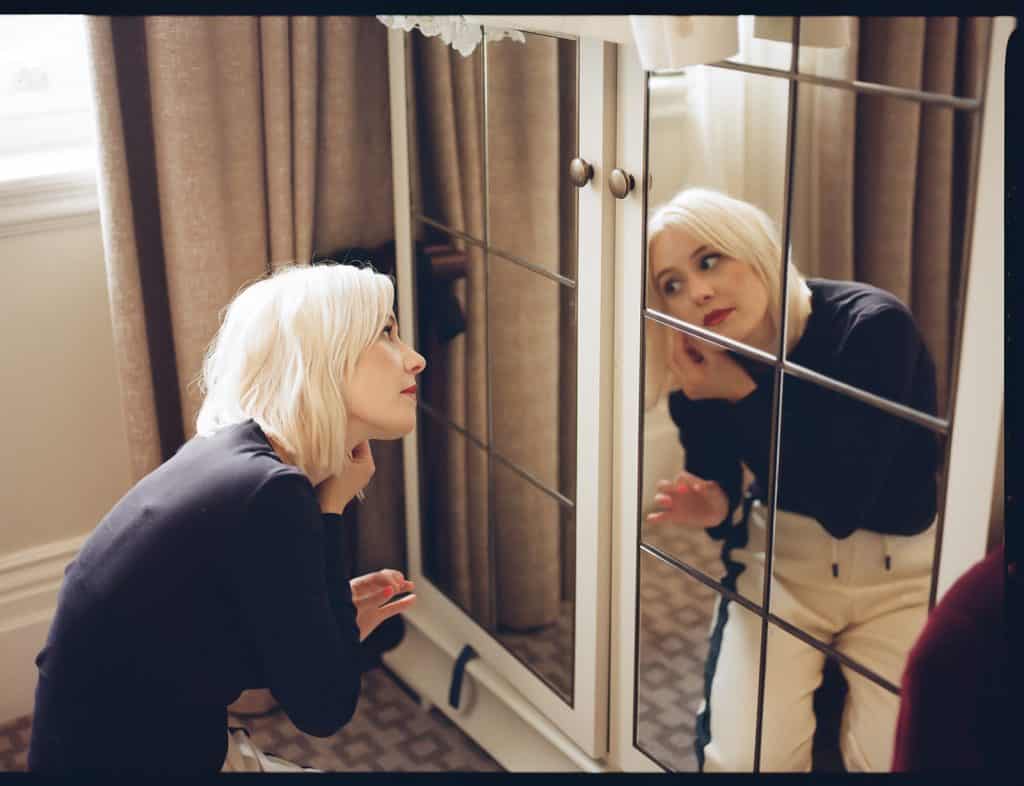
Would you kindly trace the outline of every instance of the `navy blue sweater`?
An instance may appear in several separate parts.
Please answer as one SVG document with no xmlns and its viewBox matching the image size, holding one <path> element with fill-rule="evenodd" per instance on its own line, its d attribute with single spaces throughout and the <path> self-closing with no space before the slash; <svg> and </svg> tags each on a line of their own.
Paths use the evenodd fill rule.
<svg viewBox="0 0 1024 786">
<path fill-rule="evenodd" d="M 281 462 L 254 421 L 228 426 L 209 438 L 194 438 L 120 500 L 91 534 L 66 571 L 48 640 L 36 660 L 39 671 L 28 764 L 32 772 L 216 772 L 226 753 L 226 708 L 244 689 L 268 687 L 298 729 L 315 736 L 329 736 L 347 722 L 356 708 L 364 660 L 343 555 L 341 516 L 322 514 L 308 477 Z"/>
<path fill-rule="evenodd" d="M 936 513 L 939 442 L 934 432 L 828 389 L 787 375 L 784 382 L 779 474 L 779 508 L 816 518 L 832 536 L 843 539 L 859 528 L 896 535 L 918 534 L 930 525 Z M 874 286 L 853 282 L 807 279 L 812 293 L 812 310 L 803 334 L 787 358 L 799 365 L 928 414 L 936 414 L 935 366 L 909 311 L 896 297 Z M 753 377 L 757 390 L 736 403 L 715 399 L 690 400 L 680 390 L 669 395 L 669 409 L 686 452 L 686 470 L 705 479 L 719 482 L 730 499 L 730 513 L 723 522 L 707 531 L 714 539 L 729 534 L 733 514 L 743 495 L 741 461 L 756 477 L 752 494 L 764 500 L 768 477 L 773 373 L 771 367 L 729 352 Z"/>
</svg>

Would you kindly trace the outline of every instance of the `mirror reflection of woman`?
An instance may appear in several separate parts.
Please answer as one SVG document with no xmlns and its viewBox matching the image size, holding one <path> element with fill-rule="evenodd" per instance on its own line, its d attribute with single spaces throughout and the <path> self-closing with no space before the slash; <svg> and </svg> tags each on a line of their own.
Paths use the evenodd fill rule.
<svg viewBox="0 0 1024 786">
<path fill-rule="evenodd" d="M 231 303 L 205 359 L 201 380 L 205 395 L 197 420 L 197 434 L 172 457 L 136 484 L 96 527 L 66 571 L 48 640 L 36 660 L 39 671 L 28 765 L 35 772 L 168 773 L 300 770 L 304 768 L 256 749 L 244 730 L 227 728 L 227 707 L 246 689 L 268 687 L 297 729 L 317 737 L 331 736 L 351 718 L 359 696 L 361 673 L 374 659 L 361 643 L 380 623 L 415 604 L 412 582 L 391 568 L 349 580 L 340 513 L 353 497 L 360 496 L 375 470 L 369 440 L 401 438 L 416 426 L 415 378 L 426 361 L 401 339 L 393 312 L 393 281 L 369 268 L 325 265 L 286 267 L 244 289 Z"/>
<path fill-rule="evenodd" d="M 931 432 L 828 389 L 789 377 L 785 378 L 770 611 L 898 685 L 906 656 L 926 616 L 933 553 L 939 443 Z M 760 208 L 713 191 L 687 188 L 661 207 L 649 222 L 648 303 L 657 310 L 775 355 L 779 349 L 779 319 L 784 299 L 787 312 L 786 357 L 794 363 L 932 415 L 936 409 L 935 367 L 908 308 L 890 293 L 862 283 L 805 278 L 788 262 L 788 297 L 781 292 L 781 247 L 777 228 Z M 685 469 L 674 478 L 660 481 L 649 523 L 700 529 L 723 543 L 724 585 L 759 603 L 763 593 L 773 369 L 711 343 L 665 326 L 648 324 L 647 405 L 665 395 L 685 451 Z M 713 620 L 703 703 L 697 719 L 696 756 L 703 772 L 752 770 L 761 619 L 720 598 Z M 825 655 L 772 624 L 769 633 L 760 769 L 802 771 L 810 769 L 815 720 L 812 699 L 822 679 Z M 849 685 L 842 712 L 840 747 L 848 770 L 889 771 L 899 697 L 843 666 Z M 744 466 L 755 480 L 743 489 Z"/>
</svg>

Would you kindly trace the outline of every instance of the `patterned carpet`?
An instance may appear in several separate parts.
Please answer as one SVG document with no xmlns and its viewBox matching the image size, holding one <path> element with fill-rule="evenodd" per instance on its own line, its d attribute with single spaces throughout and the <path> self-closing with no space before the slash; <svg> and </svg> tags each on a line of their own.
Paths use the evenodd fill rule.
<svg viewBox="0 0 1024 786">
<path fill-rule="evenodd" d="M 500 772 L 504 769 L 437 709 L 424 710 L 407 688 L 385 669 L 379 668 L 365 674 L 362 694 L 355 717 L 339 732 L 330 738 L 314 738 L 299 732 L 279 708 L 266 716 L 232 720 L 232 724 L 245 726 L 261 749 L 301 764 L 328 771 L 362 772 L 377 771 L 402 772 Z M 31 716 L 26 716 L 0 728 L 0 771 L 25 771 Z"/>
<path fill-rule="evenodd" d="M 703 693 L 703 669 L 708 647 L 708 637 L 716 593 L 677 569 L 645 553 L 640 554 L 640 637 L 638 658 L 637 733 L 638 746 L 667 768 L 679 772 L 695 772 L 697 764 L 693 746 L 696 719 Z M 642 534 L 643 541 L 717 579 L 723 571 L 720 556 L 721 544 L 712 540 L 703 531 L 695 532 L 679 527 L 646 526 Z"/>
</svg>

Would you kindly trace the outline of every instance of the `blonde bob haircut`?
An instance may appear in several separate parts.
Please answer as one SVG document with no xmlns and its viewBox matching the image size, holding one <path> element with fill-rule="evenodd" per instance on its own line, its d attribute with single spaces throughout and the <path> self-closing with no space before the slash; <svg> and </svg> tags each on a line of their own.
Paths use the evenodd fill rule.
<svg viewBox="0 0 1024 786">
<path fill-rule="evenodd" d="M 347 265 L 301 265 L 286 266 L 242 289 L 228 306 L 221 325 L 206 353 L 198 384 L 205 397 L 197 416 L 197 435 L 208 436 L 227 426 L 252 418 L 269 437 L 273 437 L 289 453 L 293 463 L 311 479 L 340 473 L 351 459 L 345 448 L 347 424 L 346 388 L 360 355 L 380 335 L 393 308 L 394 284 L 390 277 L 377 272 L 371 267 L 358 268 Z"/>
<path fill-rule="evenodd" d="M 648 256 L 647 301 L 649 307 L 669 314 L 664 297 L 654 284 L 651 250 L 660 234 L 671 227 L 683 230 L 699 243 L 704 244 L 724 255 L 749 263 L 767 290 L 769 315 L 774 331 L 771 347 L 758 347 L 775 353 L 778 345 L 781 308 L 781 250 L 780 233 L 771 218 L 761 209 L 749 203 L 710 189 L 690 188 L 681 191 L 658 209 L 648 223 L 647 252 Z M 649 408 L 655 405 L 667 391 L 675 388 L 667 362 L 673 329 L 647 320 L 645 336 L 646 367 L 645 382 L 645 405 Z M 787 354 L 800 339 L 811 309 L 811 293 L 804 278 L 794 264 L 791 253 L 788 265 L 787 330 Z"/>
</svg>

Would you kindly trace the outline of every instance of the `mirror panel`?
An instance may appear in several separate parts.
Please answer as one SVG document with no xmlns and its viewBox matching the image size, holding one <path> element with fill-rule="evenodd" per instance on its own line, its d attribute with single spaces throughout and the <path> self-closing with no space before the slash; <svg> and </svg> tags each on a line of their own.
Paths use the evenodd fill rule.
<svg viewBox="0 0 1024 786">
<path fill-rule="evenodd" d="M 576 478 L 576 348 L 575 289 L 559 284 L 502 257 L 491 254 L 488 259 L 488 328 L 494 449 L 502 456 L 535 478 L 538 483 L 574 501 Z"/>
<path fill-rule="evenodd" d="M 496 554 L 497 610 L 498 639 L 568 702 L 573 702 L 575 581 L 575 516 L 555 499 L 500 462 L 493 461 L 493 513 Z"/>
<path fill-rule="evenodd" d="M 751 772 L 753 767 L 757 680 L 762 619 L 734 601 L 728 601 L 681 570 L 642 550 L 639 559 L 639 610 L 635 732 L 636 745 L 665 768 L 677 772 L 729 770 Z M 734 648 L 755 645 L 753 663 L 729 656 Z M 749 701 L 733 700 L 740 685 L 751 694 Z M 710 712 L 706 699 L 712 697 Z"/>
<path fill-rule="evenodd" d="M 508 39 L 487 42 L 486 94 L 487 98 L 487 192 L 489 248 L 575 280 L 577 252 L 576 227 L 578 192 L 568 177 L 569 164 L 578 152 L 577 89 L 577 41 L 527 32 L 525 44 Z"/>
<path fill-rule="evenodd" d="M 484 628 L 493 631 L 496 617 L 492 530 L 490 524 L 488 455 L 481 446 L 421 409 L 418 421 L 420 490 L 421 554 L 424 575 Z"/>
<path fill-rule="evenodd" d="M 768 772 L 890 772 L 896 723 L 899 707 L 899 695 L 774 625 L 770 625 L 767 642 L 763 731 L 760 758 L 760 771 Z M 837 646 L 846 656 L 857 646 L 851 643 Z"/>
<path fill-rule="evenodd" d="M 788 285 L 797 310 L 791 311 L 790 335 L 800 340 L 789 356 L 795 363 L 930 414 L 945 417 L 948 411 L 959 303 L 972 162 L 971 150 L 977 119 L 974 114 L 887 97 L 860 95 L 840 89 L 804 84 L 799 86 L 791 229 L 792 262 L 809 285 L 806 293 L 795 278 Z M 878 308 L 896 309 L 878 325 L 884 335 L 865 335 L 857 344 L 889 346 L 885 368 L 874 375 L 841 362 L 835 350 L 842 321 L 852 322 L 856 314 Z M 802 338 L 800 313 L 810 306 L 806 341 Z M 934 384 L 925 384 L 924 378 L 933 376 Z"/>
<path fill-rule="evenodd" d="M 484 249 L 422 223 L 418 224 L 422 240 L 418 245 L 418 253 L 414 259 L 418 349 L 427 360 L 427 366 L 417 381 L 420 400 L 441 417 L 450 421 L 486 445 L 488 437 L 487 412 L 487 352 L 484 316 L 486 312 L 485 254 Z"/>
<path fill-rule="evenodd" d="M 990 17 L 921 16 L 915 17 L 878 16 L 874 17 L 802 17 L 798 68 L 800 72 L 833 78 L 855 80 L 966 98 L 978 98 L 981 93 L 982 74 L 987 66 L 988 41 L 992 22 Z M 846 30 L 846 45 L 834 46 L 840 39 L 831 40 L 844 26 Z M 824 45 L 806 45 L 813 41 Z"/>
<path fill-rule="evenodd" d="M 485 239 L 485 203 L 483 50 L 479 47 L 467 58 L 437 37 L 428 38 L 417 33 L 408 37 L 407 97 L 409 110 L 409 132 L 410 166 L 413 171 L 413 216 L 418 213 L 448 228 L 468 235 L 482 243 Z"/>
<path fill-rule="evenodd" d="M 694 68 L 682 74 L 649 76 L 649 164 L 652 182 L 648 206 L 649 243 L 647 289 L 647 306 L 773 354 L 777 351 L 777 339 L 771 340 L 772 309 L 764 285 L 755 289 L 758 268 L 743 262 L 757 250 L 776 293 L 781 287 L 781 237 L 785 192 L 788 80 L 711 68 Z M 690 220 L 681 228 L 673 224 L 655 232 L 660 223 L 659 210 L 684 189 L 709 189 L 757 208 L 774 224 L 775 241 L 756 246 L 717 248 L 726 244 L 724 236 L 713 237 Z M 721 202 L 720 212 L 739 215 L 733 202 Z M 704 323 L 705 318 L 713 319 L 723 315 L 725 321 Z M 700 208 L 702 215 L 714 206 Z"/>
<path fill-rule="evenodd" d="M 758 492 L 754 477 L 766 484 L 771 432 L 770 410 L 775 375 L 771 367 L 689 337 L 680 331 L 645 318 L 645 392 L 651 396 L 660 388 L 665 392 L 643 415 L 643 447 L 641 517 L 641 541 L 695 568 L 761 606 L 763 597 L 763 582 L 741 574 L 737 585 L 737 562 L 748 563 L 754 556 L 745 548 L 745 495 Z M 721 399 L 702 398 L 689 383 L 682 385 L 673 377 L 657 370 L 666 367 L 656 348 L 671 343 L 686 344 L 692 352 L 703 353 L 703 360 L 686 371 L 707 375 L 702 384 L 709 393 L 718 385 L 728 385 L 734 374 L 744 373 L 756 388 L 740 407 Z M 702 481 L 716 483 L 723 493 L 721 504 L 714 501 L 719 492 L 698 490 Z M 723 518 L 706 512 L 714 504 L 725 505 Z"/>
</svg>

